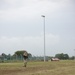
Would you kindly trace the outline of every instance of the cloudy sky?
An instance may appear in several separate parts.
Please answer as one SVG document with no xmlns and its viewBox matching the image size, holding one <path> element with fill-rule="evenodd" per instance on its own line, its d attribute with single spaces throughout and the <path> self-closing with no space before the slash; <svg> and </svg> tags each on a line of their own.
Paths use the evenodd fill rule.
<svg viewBox="0 0 75 75">
<path fill-rule="evenodd" d="M 45 15 L 45 26 L 46 32 L 45 30 L 46 36 L 46 55 L 54 56 L 55 54 L 60 53 L 66 53 L 70 55 L 71 56 L 75 55 L 75 50 L 74 52 L 75 46 L 75 0 L 0 0 L 0 54 L 3 53 L 10 54 L 8 53 L 13 54 L 15 51 L 20 50 L 26 50 L 33 55 L 38 55 L 43 56 L 44 52 L 43 42 L 44 44 L 43 38 L 44 40 L 43 33 L 43 26 L 44 28 L 43 21 L 43 17 L 42 19 L 41 15 Z"/>
</svg>

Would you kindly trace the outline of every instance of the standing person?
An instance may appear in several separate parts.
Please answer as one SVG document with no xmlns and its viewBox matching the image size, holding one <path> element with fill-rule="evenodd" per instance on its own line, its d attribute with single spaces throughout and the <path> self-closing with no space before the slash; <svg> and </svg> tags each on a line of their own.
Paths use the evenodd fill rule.
<svg viewBox="0 0 75 75">
<path fill-rule="evenodd" d="M 24 51 L 23 55 L 24 61 L 24 67 L 28 66 L 27 65 L 28 54 L 27 51 Z"/>
</svg>

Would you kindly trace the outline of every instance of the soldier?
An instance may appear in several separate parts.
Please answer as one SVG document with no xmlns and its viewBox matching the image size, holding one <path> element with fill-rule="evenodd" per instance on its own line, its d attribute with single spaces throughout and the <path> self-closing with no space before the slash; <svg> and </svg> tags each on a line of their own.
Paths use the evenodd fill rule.
<svg viewBox="0 0 75 75">
<path fill-rule="evenodd" d="M 27 65 L 28 54 L 27 51 L 24 51 L 23 55 L 24 61 L 24 67 L 28 66 Z"/>
</svg>

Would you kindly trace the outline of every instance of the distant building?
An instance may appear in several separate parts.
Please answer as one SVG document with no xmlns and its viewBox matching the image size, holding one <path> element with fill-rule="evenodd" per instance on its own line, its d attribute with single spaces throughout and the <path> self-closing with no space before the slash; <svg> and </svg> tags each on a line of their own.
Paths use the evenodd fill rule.
<svg viewBox="0 0 75 75">
<path fill-rule="evenodd" d="M 55 58 L 51 58 L 51 61 L 59 61 L 61 59 Z"/>
</svg>

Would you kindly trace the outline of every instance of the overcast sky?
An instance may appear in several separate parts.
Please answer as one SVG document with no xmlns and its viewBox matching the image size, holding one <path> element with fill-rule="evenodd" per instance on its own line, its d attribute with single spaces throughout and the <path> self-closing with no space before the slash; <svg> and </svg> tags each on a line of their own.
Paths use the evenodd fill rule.
<svg viewBox="0 0 75 75">
<path fill-rule="evenodd" d="M 58 53 L 66 53 L 70 55 L 70 56 L 74 56 L 75 54 L 75 50 L 74 52 L 75 46 L 75 0 L 0 0 L 0 54 L 3 53 L 9 54 L 14 54 L 15 51 L 20 50 L 26 50 L 33 55 L 36 55 L 43 56 L 44 52 L 43 42 L 44 44 L 43 37 L 43 26 L 44 28 L 43 21 L 43 17 L 42 19 L 41 15 L 45 15 L 45 26 L 46 32 L 45 30 L 46 36 L 46 55 L 53 56 Z"/>
</svg>

